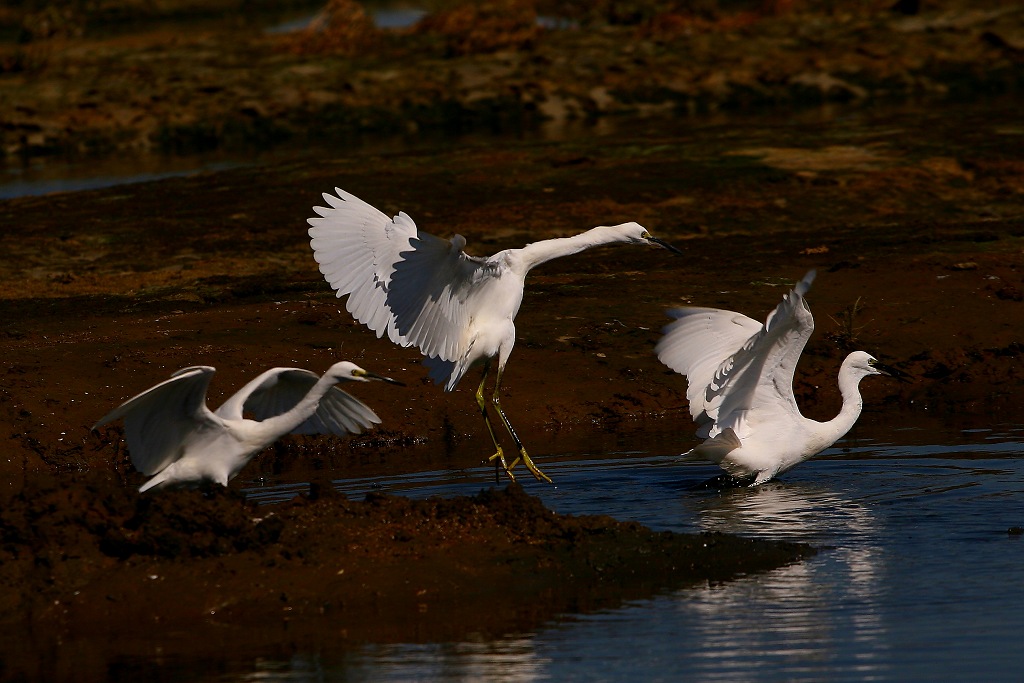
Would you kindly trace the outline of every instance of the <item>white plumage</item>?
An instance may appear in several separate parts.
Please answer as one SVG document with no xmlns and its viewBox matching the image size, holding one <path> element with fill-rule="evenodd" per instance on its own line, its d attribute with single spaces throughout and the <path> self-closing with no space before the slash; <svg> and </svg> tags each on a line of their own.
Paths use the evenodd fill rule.
<svg viewBox="0 0 1024 683">
<path fill-rule="evenodd" d="M 447 241 L 419 230 L 404 211 L 392 219 L 350 193 L 336 188 L 337 195 L 323 194 L 328 207 L 313 207 L 319 217 L 309 218 L 311 245 L 323 276 L 340 297 L 348 295 L 347 308 L 356 320 L 400 346 L 415 346 L 423 353 L 432 378 L 450 392 L 474 363 L 485 363 L 484 374 L 475 396 L 496 449 L 495 456 L 509 474 L 520 459 L 537 478 L 551 481 L 534 465 L 501 409 L 499 395 L 502 373 L 515 342 L 514 319 L 521 305 L 526 274 L 540 263 L 600 245 L 616 243 L 652 244 L 679 251 L 654 237 L 637 223 L 597 227 L 576 236 L 532 243 L 523 248 L 504 250 L 486 259 L 465 254 L 465 239 L 458 235 Z M 520 452 L 509 466 L 491 427 L 482 393 L 491 361 L 496 358 L 498 367 L 492 402 Z"/>
<path fill-rule="evenodd" d="M 206 393 L 216 369 L 208 366 L 187 367 L 176 372 L 167 380 L 128 400 L 99 420 L 92 429 L 123 417 L 130 458 L 137 470 L 152 477 L 139 491 L 173 485 L 194 486 L 206 480 L 225 485 L 257 454 L 286 433 L 343 435 L 358 433 L 381 422 L 375 412 L 357 399 L 334 386 L 338 382 L 377 379 L 398 384 L 395 380 L 374 375 L 347 361 L 334 364 L 322 377 L 310 371 L 296 368 L 272 368 L 253 379 L 214 412 L 206 406 Z"/>
<path fill-rule="evenodd" d="M 858 384 L 867 375 L 880 374 L 902 377 L 904 373 L 883 365 L 864 351 L 853 352 L 843 361 L 838 379 L 843 405 L 838 417 L 824 423 L 802 417 L 793 393 L 794 370 L 815 325 L 804 297 L 816 274 L 812 271 L 788 293 L 763 325 L 739 313 L 711 308 L 677 308 L 667 313 L 676 320 L 663 329 L 664 335 L 654 350 L 664 364 L 687 377 L 690 412 L 697 425 L 697 436 L 705 441 L 684 455 L 688 457 L 704 457 L 719 464 L 732 477 L 762 484 L 827 448 L 847 433 L 859 417 L 863 403 Z"/>
</svg>

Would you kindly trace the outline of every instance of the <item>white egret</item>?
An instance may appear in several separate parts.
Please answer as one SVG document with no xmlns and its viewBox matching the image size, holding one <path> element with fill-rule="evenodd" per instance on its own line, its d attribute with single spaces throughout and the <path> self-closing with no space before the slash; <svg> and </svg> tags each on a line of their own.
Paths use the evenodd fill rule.
<svg viewBox="0 0 1024 683">
<path fill-rule="evenodd" d="M 323 376 L 298 368 L 272 368 L 253 379 L 214 412 L 206 406 L 206 393 L 216 369 L 208 366 L 195 366 L 178 370 L 167 380 L 126 401 L 97 422 L 93 428 L 124 417 L 129 454 L 136 469 L 153 477 L 140 487 L 140 492 L 173 485 L 195 486 L 207 480 L 225 485 L 259 452 L 287 433 L 352 435 L 381 422 L 373 409 L 333 385 L 340 382 L 378 380 L 396 384 L 401 382 L 369 373 L 350 361 L 335 363 Z"/>
<path fill-rule="evenodd" d="M 496 451 L 494 456 L 514 481 L 512 470 L 521 460 L 536 478 L 551 482 L 533 462 L 502 409 L 499 394 L 504 369 L 515 342 L 514 320 L 522 301 L 525 277 L 531 269 L 547 261 L 602 245 L 617 243 L 657 245 L 680 254 L 678 249 L 655 238 L 637 222 L 597 227 L 578 235 L 535 242 L 520 249 L 507 249 L 487 258 L 469 256 L 463 251 L 466 241 L 460 234 L 447 241 L 419 230 L 411 218 L 402 211 L 392 219 L 355 196 L 336 187 L 337 195 L 323 194 L 328 207 L 313 207 L 318 216 L 308 219 L 312 248 L 320 270 L 339 297 L 348 295 L 347 310 L 380 337 L 386 334 L 396 345 L 417 347 L 424 356 L 432 378 L 450 392 L 473 364 L 483 363 L 483 374 L 475 396 Z M 519 452 L 509 465 L 488 416 L 483 391 L 493 359 L 498 362 L 492 403 Z"/>
<path fill-rule="evenodd" d="M 676 320 L 663 329 L 664 335 L 654 350 L 664 364 L 687 377 L 690 412 L 698 426 L 697 436 L 705 442 L 685 453 L 683 457 L 702 457 L 715 462 L 734 479 L 761 484 L 803 462 L 833 444 L 850 430 L 861 413 L 863 402 L 858 385 L 865 376 L 880 374 L 903 378 L 905 373 L 884 365 L 862 350 L 850 353 L 839 368 L 838 383 L 844 405 L 836 418 L 823 423 L 802 416 L 793 393 L 794 369 L 815 325 L 804 297 L 816 273 L 811 270 L 768 316 L 764 326 L 740 313 L 716 309 L 691 307 L 673 309 L 667 313 Z"/>
</svg>

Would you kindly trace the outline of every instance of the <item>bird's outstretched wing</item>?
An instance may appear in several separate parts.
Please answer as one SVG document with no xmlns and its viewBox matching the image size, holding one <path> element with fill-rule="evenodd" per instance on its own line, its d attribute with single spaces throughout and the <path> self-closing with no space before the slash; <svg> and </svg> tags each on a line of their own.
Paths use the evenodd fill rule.
<svg viewBox="0 0 1024 683">
<path fill-rule="evenodd" d="M 466 255 L 462 250 L 466 240 L 457 234 L 450 242 L 422 232 L 410 241 L 410 248 L 396 265 L 387 299 L 388 305 L 394 315 L 399 333 L 425 355 L 447 361 L 457 361 L 464 357 L 470 340 L 466 338 L 467 329 L 480 308 L 489 304 L 483 292 L 484 281 L 498 273 L 497 268 L 486 260 Z"/>
<path fill-rule="evenodd" d="M 762 324 L 742 314 L 719 309 L 692 307 L 685 307 L 666 311 L 676 320 L 663 328 L 663 336 L 655 347 L 655 352 L 660 361 L 675 371 L 686 376 L 688 381 L 687 397 L 692 417 L 700 426 L 714 419 L 708 414 L 705 400 L 705 392 L 723 361 L 733 355 L 754 335 L 763 329 Z"/>
<path fill-rule="evenodd" d="M 759 410 L 783 410 L 791 414 L 799 414 L 793 391 L 793 378 L 797 363 L 814 328 L 813 318 L 804 298 L 815 276 L 815 271 L 810 271 L 769 315 L 762 329 L 747 340 L 741 349 L 723 361 L 705 391 L 704 399 L 706 412 L 715 422 L 708 426 L 707 435 L 698 430 L 698 436 L 714 437 L 730 427 L 741 440 L 745 437 L 744 421 L 748 411 L 755 407 Z"/>
<path fill-rule="evenodd" d="M 395 265 L 400 259 L 400 253 L 409 249 L 409 240 L 417 235 L 416 224 L 404 212 L 391 219 L 374 207 L 340 188 L 336 188 L 337 197 L 328 193 L 322 195 L 330 207 L 313 207 L 319 217 L 308 218 L 311 246 L 320 270 L 339 298 L 348 294 L 347 310 L 360 322 L 366 325 L 380 337 L 386 334 L 395 343 L 407 346 L 408 342 L 399 334 L 386 300 Z"/>
<path fill-rule="evenodd" d="M 133 397 L 100 419 L 92 429 L 123 417 L 125 421 L 125 433 L 132 462 L 136 469 L 147 475 L 153 475 L 161 471 L 180 457 L 182 445 L 187 436 L 214 419 L 206 404 L 206 392 L 216 369 L 208 366 L 196 366 L 182 369 L 173 374 L 171 378 Z"/>
<path fill-rule="evenodd" d="M 310 371 L 296 368 L 274 368 L 266 371 L 248 383 L 215 411 L 217 415 L 225 419 L 242 419 L 246 411 L 256 420 L 261 421 L 284 414 L 294 408 L 319 380 L 319 376 Z M 292 431 L 297 434 L 333 434 L 338 435 L 355 434 L 382 422 L 375 412 L 356 398 L 336 387 L 332 387 L 321 399 L 313 415 Z"/>
<path fill-rule="evenodd" d="M 349 193 L 336 189 L 340 198 L 327 194 L 323 195 L 332 208 L 316 207 L 319 218 L 309 218 L 311 243 L 321 271 L 340 296 L 349 294 L 348 311 L 380 336 L 386 333 L 392 341 L 403 346 L 416 346 L 422 353 L 446 366 L 456 367 L 466 356 L 472 340 L 465 335 L 469 322 L 486 302 L 472 294 L 483 281 L 498 274 L 498 270 L 491 260 L 468 256 L 462 251 L 466 241 L 459 235 L 448 241 L 417 229 L 411 218 L 402 212 L 392 220 L 376 209 Z"/>
</svg>

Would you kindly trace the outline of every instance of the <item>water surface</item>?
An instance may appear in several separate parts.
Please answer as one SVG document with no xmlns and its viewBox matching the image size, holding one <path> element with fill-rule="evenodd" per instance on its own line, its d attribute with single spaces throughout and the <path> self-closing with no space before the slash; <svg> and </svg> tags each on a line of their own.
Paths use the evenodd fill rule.
<svg viewBox="0 0 1024 683">
<path fill-rule="evenodd" d="M 699 486 L 718 472 L 712 465 L 677 461 L 678 434 L 652 435 L 645 449 L 599 454 L 564 454 L 541 464 L 558 486 L 526 485 L 558 513 L 605 514 L 663 529 L 686 532 L 713 530 L 760 537 L 804 541 L 822 549 L 815 559 L 724 584 L 687 589 L 595 615 L 567 615 L 534 633 L 516 633 L 495 641 L 369 646 L 343 652 L 309 651 L 285 662 L 241 663 L 236 680 L 497 680 L 501 681 L 598 680 L 1016 680 L 1024 663 L 1019 641 L 1024 629 L 1024 539 L 1010 530 L 1024 525 L 1024 433 L 1017 427 L 946 434 L 921 429 L 863 430 L 777 480 L 759 488 L 719 491 Z M 473 472 L 429 472 L 406 476 L 337 482 L 350 496 L 378 490 L 413 496 L 471 494 L 492 482 L 492 473 L 484 468 Z M 252 491 L 267 500 L 291 496 L 304 485 L 295 481 Z"/>
<path fill-rule="evenodd" d="M 1024 626 L 1024 536 L 1009 531 L 1024 525 L 1024 431 L 1015 427 L 966 431 L 870 426 L 870 415 L 852 436 L 775 482 L 753 489 L 719 491 L 699 487 L 718 470 L 703 463 L 680 463 L 673 455 L 692 444 L 691 433 L 652 433 L 637 441 L 544 455 L 539 465 L 559 483 L 554 487 L 526 481 L 526 489 L 561 514 L 605 514 L 680 533 L 713 530 L 766 538 L 803 541 L 822 549 L 815 558 L 783 569 L 719 585 L 691 588 L 592 615 L 567 615 L 534 632 L 463 642 L 356 647 L 339 640 L 337 648 L 290 642 L 292 657 L 220 662 L 131 661 L 125 680 L 160 669 L 162 680 L 634 680 L 1019 680 L 1024 661 L 1019 643 Z M 524 134 L 526 140 L 580 140 L 578 148 L 587 151 L 603 137 L 629 138 L 615 153 L 641 155 L 655 144 L 679 149 L 680 158 L 713 159 L 722 167 L 761 157 L 784 168 L 795 158 L 819 168 L 901 162 L 904 156 L 968 158 L 1020 140 L 1019 107 L 1005 101 L 985 107 L 827 109 L 723 119 L 607 120 L 577 131 L 554 125 Z M 150 159 L 120 168 L 55 168 L 52 164 L 9 169 L 0 184 L 0 198 L 117 184 L 236 165 L 271 162 L 296 151 L 280 150 L 255 158 Z M 338 488 L 356 498 L 373 489 L 417 497 L 472 494 L 494 483 L 492 470 L 482 467 L 467 471 L 428 471 L 393 477 L 337 481 Z M 268 501 L 291 497 L 308 486 L 305 482 L 277 481 L 251 490 L 254 497 Z M 440 143 L 420 138 L 390 142 L 395 150 Z M 366 139 L 357 153 L 380 153 L 389 146 Z M 458 144 L 491 144 L 493 138 L 461 136 Z M 897 426 L 902 420 L 875 416 L 875 421 Z"/>
</svg>

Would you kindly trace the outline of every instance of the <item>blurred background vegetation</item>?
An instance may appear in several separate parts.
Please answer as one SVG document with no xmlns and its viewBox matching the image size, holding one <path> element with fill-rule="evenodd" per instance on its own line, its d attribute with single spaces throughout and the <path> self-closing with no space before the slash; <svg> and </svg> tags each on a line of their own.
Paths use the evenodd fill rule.
<svg viewBox="0 0 1024 683">
<path fill-rule="evenodd" d="M 608 25 L 631 26 L 646 24 L 670 26 L 677 23 L 712 22 L 728 17 L 749 20 L 759 15 L 777 15 L 790 12 L 865 14 L 894 11 L 908 15 L 955 5 L 977 8 L 1012 4 L 1011 0 L 980 0 L 974 3 L 955 0 L 869 0 L 841 3 L 813 0 L 422 0 L 405 4 L 424 10 L 434 25 L 463 21 L 468 17 L 513 18 L 526 14 L 539 15 L 585 27 Z M 60 37 L 82 37 L 94 31 L 108 29 L 110 25 L 232 16 L 242 23 L 254 16 L 325 7 L 323 0 L 7 0 L 0 7 L 0 34 L 6 39 L 24 42 Z M 333 0 L 325 5 L 357 4 L 352 0 Z M 371 0 L 361 5 L 376 4 Z M 456 19 L 444 19 L 453 14 Z"/>
</svg>

